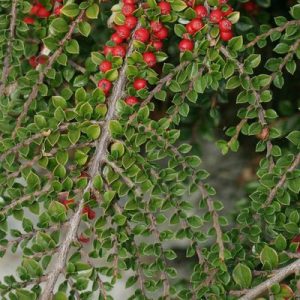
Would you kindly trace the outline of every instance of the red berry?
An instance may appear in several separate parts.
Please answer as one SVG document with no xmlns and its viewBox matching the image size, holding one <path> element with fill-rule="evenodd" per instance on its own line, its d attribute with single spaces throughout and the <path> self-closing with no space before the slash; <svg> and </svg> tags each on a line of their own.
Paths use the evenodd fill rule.
<svg viewBox="0 0 300 300">
<path fill-rule="evenodd" d="M 124 15 L 125 16 L 131 16 L 136 9 L 135 5 L 133 4 L 124 4 L 122 8 L 122 12 Z"/>
<path fill-rule="evenodd" d="M 104 55 L 109 55 L 107 54 L 112 53 L 113 49 L 113 47 L 109 46 L 104 46 L 104 47 L 103 51 Z"/>
<path fill-rule="evenodd" d="M 227 3 L 229 1 L 227 0 L 219 0 L 219 5 L 222 5 Z"/>
<path fill-rule="evenodd" d="M 112 52 L 113 56 L 117 56 L 124 57 L 126 56 L 126 50 L 125 46 L 120 45 L 116 45 L 115 48 L 114 46 Z"/>
<path fill-rule="evenodd" d="M 171 10 L 171 6 L 169 2 L 161 1 L 162 2 L 158 3 L 159 8 L 160 6 L 161 14 L 164 15 L 170 14 Z"/>
<path fill-rule="evenodd" d="M 197 18 L 193 19 L 192 19 L 190 23 L 191 25 L 191 27 L 194 31 L 195 32 L 199 31 L 203 26 L 203 21 L 202 23 L 201 19 Z"/>
<path fill-rule="evenodd" d="M 147 82 L 146 80 L 141 78 L 137 78 L 137 80 L 136 78 L 133 84 L 133 86 L 136 90 L 140 90 L 143 89 L 147 87 Z"/>
<path fill-rule="evenodd" d="M 138 21 L 136 17 L 131 15 L 132 16 L 127 16 L 125 19 L 125 25 L 130 29 L 134 29 L 136 26 Z"/>
<path fill-rule="evenodd" d="M 89 239 L 91 238 L 85 237 L 82 233 L 78 239 L 79 242 L 83 243 L 87 243 L 91 240 Z"/>
<path fill-rule="evenodd" d="M 300 253 L 300 235 L 296 235 L 296 237 L 295 235 L 291 241 L 293 243 L 298 243 L 297 253 Z"/>
<path fill-rule="evenodd" d="M 116 27 L 116 32 L 121 38 L 126 39 L 130 36 L 130 29 L 125 25 L 120 25 Z"/>
<path fill-rule="evenodd" d="M 40 7 L 36 15 L 40 18 L 48 18 L 51 14 L 51 12 L 47 10 L 46 9 L 46 8 L 42 6 L 43 7 Z"/>
<path fill-rule="evenodd" d="M 232 31 L 221 31 L 220 34 L 220 38 L 224 41 L 229 41 L 233 36 L 233 35 Z"/>
<path fill-rule="evenodd" d="M 99 69 L 100 71 L 105 73 L 106 72 L 112 69 L 112 63 L 110 61 L 104 60 L 104 62 L 103 60 L 99 66 Z"/>
<path fill-rule="evenodd" d="M 162 49 L 163 47 L 163 42 L 159 40 L 154 40 L 152 41 L 151 42 L 151 46 L 152 46 L 158 51 Z"/>
<path fill-rule="evenodd" d="M 182 39 L 179 43 L 179 49 L 181 52 L 188 51 L 192 51 L 194 47 L 194 45 L 192 41 L 188 39 Z"/>
<path fill-rule="evenodd" d="M 40 64 L 46 64 L 48 60 L 48 56 L 44 55 L 40 55 L 39 57 L 38 55 L 37 62 Z"/>
<path fill-rule="evenodd" d="M 208 15 L 207 8 L 206 10 L 205 6 L 201 5 L 199 5 L 194 8 L 194 9 L 198 18 L 203 18 L 207 16 Z"/>
<path fill-rule="evenodd" d="M 132 106 L 138 103 L 139 102 L 137 98 L 133 96 L 130 96 L 125 99 L 126 104 Z"/>
<path fill-rule="evenodd" d="M 74 202 L 74 199 L 66 199 L 59 201 L 67 208 L 70 206 L 68 205 L 74 204 L 75 200 Z"/>
<path fill-rule="evenodd" d="M 232 24 L 229 20 L 225 19 L 221 20 L 219 23 L 219 27 L 220 31 L 231 31 L 232 25 Z"/>
<path fill-rule="evenodd" d="M 151 21 L 150 24 L 151 28 L 153 32 L 157 32 L 159 31 L 164 27 L 162 23 L 158 21 Z"/>
<path fill-rule="evenodd" d="M 244 11 L 245 10 L 250 13 L 255 13 L 258 8 L 258 7 L 256 3 L 252 1 L 249 1 L 243 4 Z"/>
<path fill-rule="evenodd" d="M 126 4 L 134 4 L 137 2 L 134 0 L 123 0 L 123 3 Z"/>
<path fill-rule="evenodd" d="M 135 39 L 144 43 L 146 43 L 149 39 L 150 35 L 148 30 L 145 28 L 140 28 L 135 31 Z"/>
<path fill-rule="evenodd" d="M 37 68 L 36 67 L 38 64 L 36 57 L 37 56 L 33 56 L 29 58 L 29 63 L 33 68 Z"/>
<path fill-rule="evenodd" d="M 29 17 L 24 17 L 23 21 L 27 24 L 31 24 L 30 25 L 34 24 L 35 20 L 33 18 Z"/>
<path fill-rule="evenodd" d="M 145 62 L 149 67 L 153 67 L 156 63 L 157 62 L 156 57 L 152 52 L 147 52 L 143 53 L 143 59 Z"/>
<path fill-rule="evenodd" d="M 33 5 L 30 11 L 30 14 L 34 15 L 38 14 L 37 13 L 40 8 L 40 6 L 38 5 Z"/>
<path fill-rule="evenodd" d="M 217 9 L 213 10 L 210 14 L 210 21 L 213 23 L 218 23 L 222 20 L 223 16 L 223 14 L 221 10 L 220 9 Z"/>
<path fill-rule="evenodd" d="M 166 39 L 168 36 L 168 29 L 165 27 L 163 27 L 163 28 L 159 30 L 160 31 L 154 33 L 154 35 L 157 39 L 162 40 Z"/>
<path fill-rule="evenodd" d="M 187 24 L 186 25 L 185 27 L 187 32 L 192 35 L 192 34 L 196 33 L 195 32 L 192 26 L 191 22 Z"/>
<path fill-rule="evenodd" d="M 88 214 L 88 218 L 91 220 L 95 218 L 96 216 L 95 210 L 94 212 L 92 209 L 89 209 Z"/>
<path fill-rule="evenodd" d="M 103 91 L 105 95 L 108 95 L 112 87 L 112 83 L 109 80 L 105 79 L 101 79 L 98 83 L 98 88 Z"/>
<path fill-rule="evenodd" d="M 119 44 L 123 42 L 124 39 L 121 37 L 116 33 L 114 33 L 113 35 L 112 33 L 111 39 L 115 44 Z"/>
<path fill-rule="evenodd" d="M 226 5 L 226 6 L 222 8 L 222 12 L 224 17 L 226 17 L 227 16 L 233 12 L 233 9 L 230 5 Z"/>
<path fill-rule="evenodd" d="M 56 16 L 59 16 L 61 13 L 62 6 L 59 6 L 55 8 L 54 13 Z"/>
</svg>

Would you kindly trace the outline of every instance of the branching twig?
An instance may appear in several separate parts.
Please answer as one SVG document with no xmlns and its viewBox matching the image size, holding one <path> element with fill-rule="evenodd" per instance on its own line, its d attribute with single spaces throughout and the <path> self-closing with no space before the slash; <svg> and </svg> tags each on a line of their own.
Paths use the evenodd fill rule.
<svg viewBox="0 0 300 300">
<path fill-rule="evenodd" d="M 296 157 L 291 165 L 287 170 L 281 177 L 279 181 L 275 186 L 270 192 L 266 201 L 262 207 L 264 208 L 270 205 L 275 197 L 278 191 L 285 183 L 287 178 L 287 174 L 295 170 L 299 164 L 300 162 L 300 152 Z"/>
<path fill-rule="evenodd" d="M 71 38 L 74 31 L 77 25 L 82 19 L 85 12 L 85 10 L 82 10 L 76 19 L 72 23 L 67 33 L 61 41 L 59 47 L 53 54 L 49 59 L 47 66 L 39 73 L 39 77 L 36 83 L 33 87 L 31 92 L 28 97 L 23 106 L 22 112 L 21 113 L 17 119 L 15 128 L 12 134 L 13 139 L 16 135 L 17 131 L 21 125 L 21 124 L 23 120 L 26 116 L 28 112 L 29 108 L 31 104 L 36 98 L 38 94 L 38 89 L 39 87 L 43 82 L 47 72 L 51 69 L 52 65 L 54 64 L 61 53 L 66 42 Z"/>
<path fill-rule="evenodd" d="M 83 195 L 90 191 L 92 187 L 94 177 L 98 174 L 98 170 L 106 157 L 107 153 L 107 147 L 110 139 L 109 126 L 110 121 L 115 117 L 116 111 L 116 105 L 117 101 L 121 96 L 125 88 L 126 80 L 127 58 L 132 54 L 133 48 L 132 42 L 131 40 L 127 53 L 124 64 L 120 71 L 118 80 L 116 82 L 112 91 L 112 94 L 108 101 L 108 111 L 105 119 L 105 123 L 102 130 L 102 133 L 97 143 L 95 153 L 91 160 L 92 162 L 89 168 L 90 179 L 86 187 L 83 192 Z M 61 244 L 56 263 L 47 280 L 43 291 L 40 297 L 40 300 L 47 300 L 50 298 L 59 275 L 63 269 L 65 265 L 71 245 L 76 236 L 81 220 L 81 214 L 84 204 L 84 199 L 81 197 L 77 211 L 75 212 L 70 221 L 70 228 L 66 235 L 64 242 Z"/>
<path fill-rule="evenodd" d="M 6 54 L 4 60 L 2 73 L 0 85 L 0 97 L 2 96 L 5 89 L 6 83 L 7 77 L 8 79 L 10 64 L 10 59 L 12 54 L 14 37 L 15 35 L 16 20 L 17 16 L 17 6 L 18 0 L 12 0 L 11 16 L 9 32 L 9 36 L 7 46 Z"/>
</svg>

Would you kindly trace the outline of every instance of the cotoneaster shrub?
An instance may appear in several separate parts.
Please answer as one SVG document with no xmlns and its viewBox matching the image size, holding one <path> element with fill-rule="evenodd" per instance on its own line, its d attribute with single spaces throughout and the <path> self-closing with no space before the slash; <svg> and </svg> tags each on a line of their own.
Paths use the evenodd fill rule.
<svg viewBox="0 0 300 300">
<path fill-rule="evenodd" d="M 0 253 L 3 261 L 11 253 L 18 253 L 20 264 L 16 270 L 9 270 L 0 285 L 1 299 L 56 299 L 111 299 L 111 291 L 118 282 L 126 278 L 126 287 L 132 291 L 131 299 L 294 299 L 300 297 L 299 199 L 300 179 L 299 163 L 300 134 L 298 86 L 292 84 L 300 79 L 296 71 L 300 52 L 300 4 L 290 3 L 290 11 L 278 10 L 285 16 L 274 15 L 268 0 L 249 1 L 199 0 L 141 1 L 125 0 L 115 4 L 107 1 L 43 0 L 38 1 L 0 0 L 0 35 L 1 51 L 0 112 Z M 236 212 L 224 213 L 222 199 L 218 199 L 215 189 L 207 183 L 208 172 L 204 170 L 192 144 L 186 143 L 197 121 L 196 133 L 205 136 L 220 124 L 225 126 L 223 140 L 216 142 L 225 158 L 229 151 L 239 151 L 240 144 L 251 144 L 260 157 L 255 180 L 247 187 L 248 197 L 241 202 Z M 184 241 L 186 254 L 184 259 L 172 248 L 172 241 Z M 184 261 L 188 274 L 183 275 L 176 262 Z M 238 117 L 229 119 L 223 113 L 226 108 Z M 201 109 L 202 119 L 195 113 Z M 185 134 L 180 136 L 183 127 Z"/>
</svg>

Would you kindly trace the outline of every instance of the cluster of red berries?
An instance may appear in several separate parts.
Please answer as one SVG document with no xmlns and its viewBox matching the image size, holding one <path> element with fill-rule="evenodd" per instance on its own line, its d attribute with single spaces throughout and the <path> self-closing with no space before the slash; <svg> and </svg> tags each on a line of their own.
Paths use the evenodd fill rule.
<svg viewBox="0 0 300 300">
<path fill-rule="evenodd" d="M 35 0 L 30 11 L 30 16 L 26 16 L 23 20 L 26 24 L 30 24 L 30 25 L 35 23 L 35 17 L 42 19 L 48 18 L 51 14 L 51 11 L 47 10 L 43 5 L 43 4 Z M 54 13 L 56 16 L 60 15 L 60 11 L 62 7 L 63 6 L 59 4 L 57 5 L 53 5 L 55 6 Z M 63 0 L 56 0 L 57 3 L 59 3 L 63 2 Z"/>
<path fill-rule="evenodd" d="M 226 17 L 234 11 L 231 6 L 227 4 L 227 0 L 219 0 L 219 6 L 213 10 L 209 13 L 207 9 L 204 5 L 198 5 L 193 8 L 197 17 L 193 19 L 185 26 L 188 35 L 184 35 L 184 38 L 180 41 L 179 45 L 179 49 L 181 52 L 188 51 L 192 51 L 194 47 L 194 43 L 189 37 L 194 35 L 203 28 L 205 23 L 209 22 L 213 24 L 218 24 L 220 32 L 220 38 L 224 41 L 228 41 L 233 37 L 232 28 L 232 24 Z M 193 6 L 193 2 L 188 2 L 189 6 Z"/>
<path fill-rule="evenodd" d="M 107 58 L 101 62 L 99 66 L 99 70 L 104 73 L 110 71 L 113 67 L 110 57 L 118 56 L 124 58 L 126 55 L 126 42 L 132 33 L 132 30 L 136 27 L 138 20 L 134 15 L 137 8 L 134 0 L 123 0 L 121 11 L 125 19 L 124 24 L 114 26 L 115 31 L 111 36 L 110 40 L 115 46 L 110 46 L 106 45 L 103 50 L 103 53 Z M 134 39 L 148 45 L 147 50 L 142 54 L 144 62 L 151 68 L 155 66 L 157 62 L 156 54 L 152 51 L 158 51 L 162 49 L 163 45 L 163 40 L 168 37 L 168 29 L 158 20 L 152 20 L 150 23 L 150 29 L 143 27 L 137 29 L 134 34 Z M 112 88 L 112 83 L 107 79 L 101 79 L 98 83 L 98 88 L 102 90 L 105 95 L 108 96 Z M 133 84 L 133 88 L 137 91 L 147 88 L 147 81 L 142 78 L 135 78 Z M 162 0 L 158 5 L 160 8 L 162 15 L 170 14 L 171 10 L 171 4 Z M 129 105 L 134 105 L 139 102 L 138 98 L 134 96 L 130 96 L 125 99 L 125 102 Z"/>
</svg>

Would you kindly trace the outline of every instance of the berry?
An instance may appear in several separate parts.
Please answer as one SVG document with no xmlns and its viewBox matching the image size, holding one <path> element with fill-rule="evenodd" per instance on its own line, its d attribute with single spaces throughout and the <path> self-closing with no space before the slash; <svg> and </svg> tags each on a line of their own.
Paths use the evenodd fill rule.
<svg viewBox="0 0 300 300">
<path fill-rule="evenodd" d="M 159 30 L 160 31 L 154 33 L 154 35 L 157 39 L 162 40 L 166 39 L 168 36 L 168 29 L 165 27 L 163 27 L 163 28 Z"/>
<path fill-rule="evenodd" d="M 112 53 L 113 49 L 113 47 L 109 46 L 104 46 L 104 47 L 103 51 L 104 55 L 109 55 L 107 54 Z"/>
<path fill-rule="evenodd" d="M 59 6 L 55 8 L 54 13 L 56 16 L 59 16 L 61 13 L 62 6 Z"/>
<path fill-rule="evenodd" d="M 136 78 L 133 84 L 133 88 L 134 86 L 135 90 L 139 90 L 143 89 L 147 87 L 147 82 L 146 80 L 141 78 L 137 78 L 137 80 Z"/>
<path fill-rule="evenodd" d="M 156 63 L 157 62 L 156 57 L 152 52 L 147 52 L 143 53 L 143 59 L 145 62 L 149 67 L 153 67 Z"/>
<path fill-rule="evenodd" d="M 46 64 L 48 60 L 48 56 L 44 55 L 39 55 L 41 56 L 38 56 L 37 60 L 38 64 Z"/>
<path fill-rule="evenodd" d="M 64 199 L 60 201 L 66 208 L 70 207 L 68 206 L 74 204 L 75 200 L 74 202 L 74 199 Z"/>
<path fill-rule="evenodd" d="M 126 4 L 134 4 L 137 2 L 134 0 L 123 0 L 123 3 Z"/>
<path fill-rule="evenodd" d="M 95 218 L 96 216 L 95 210 L 94 212 L 88 205 L 87 205 L 83 207 L 82 214 L 87 214 L 88 218 L 91 220 Z"/>
<path fill-rule="evenodd" d="M 201 19 L 197 18 L 193 19 L 192 19 L 190 23 L 192 25 L 190 25 L 191 27 L 194 31 L 195 32 L 199 31 L 203 26 L 203 21 L 202 23 Z"/>
<path fill-rule="evenodd" d="M 194 45 L 192 41 L 188 39 L 182 39 L 179 43 L 179 49 L 181 52 L 188 51 L 192 51 L 194 47 Z"/>
<path fill-rule="evenodd" d="M 187 24 L 186 25 L 185 27 L 187 32 L 192 35 L 192 34 L 196 33 L 195 32 L 192 26 L 191 22 Z"/>
<path fill-rule="evenodd" d="M 170 14 L 171 10 L 171 6 L 170 3 L 164 1 L 160 1 L 162 2 L 158 3 L 158 7 L 159 6 L 161 10 L 161 14 L 164 15 Z"/>
<path fill-rule="evenodd" d="M 221 20 L 219 23 L 219 27 L 220 31 L 231 31 L 232 25 L 232 24 L 229 20 L 225 19 Z"/>
<path fill-rule="evenodd" d="M 137 98 L 133 96 L 130 96 L 126 98 L 125 101 L 126 104 L 132 106 L 138 103 L 139 102 Z"/>
<path fill-rule="evenodd" d="M 210 21 L 213 23 L 218 23 L 222 20 L 223 16 L 223 14 L 221 10 L 220 9 L 216 9 L 212 11 L 210 15 Z"/>
<path fill-rule="evenodd" d="M 251 14 L 256 13 L 256 12 L 258 8 L 257 4 L 256 3 L 252 1 L 249 1 L 243 4 L 243 6 L 244 10 L 250 13 Z"/>
<path fill-rule="evenodd" d="M 229 1 L 227 0 L 219 0 L 219 5 L 222 5 L 227 3 Z"/>
<path fill-rule="evenodd" d="M 122 12 L 124 15 L 125 16 L 131 16 L 136 9 L 135 5 L 133 4 L 124 4 L 122 8 Z"/>
<path fill-rule="evenodd" d="M 233 35 L 232 31 L 221 31 L 220 34 L 220 38 L 224 41 L 229 41 L 233 36 Z"/>
<path fill-rule="evenodd" d="M 116 27 L 116 32 L 121 38 L 126 39 L 130 36 L 130 29 L 125 25 L 120 25 Z"/>
<path fill-rule="evenodd" d="M 112 83 L 109 80 L 105 79 L 101 79 L 98 83 L 98 88 L 103 91 L 105 95 L 108 95 L 112 87 Z"/>
<path fill-rule="evenodd" d="M 198 18 L 203 18 L 207 16 L 208 15 L 207 8 L 206 10 L 205 6 L 201 5 L 199 5 L 194 8 L 194 9 Z"/>
<path fill-rule="evenodd" d="M 115 48 L 114 46 L 112 52 L 113 56 L 117 56 L 124 57 L 126 56 L 126 50 L 125 46 L 120 45 L 116 45 Z"/>
<path fill-rule="evenodd" d="M 148 30 L 145 28 L 140 28 L 135 31 L 135 39 L 144 43 L 146 43 L 149 39 L 150 35 Z"/>
<path fill-rule="evenodd" d="M 159 40 L 154 40 L 152 41 L 151 42 L 151 46 L 152 46 L 158 51 L 162 49 L 163 47 L 163 42 Z"/>
<path fill-rule="evenodd" d="M 35 67 L 39 64 L 38 63 L 36 59 L 36 56 L 33 56 L 29 58 L 29 63 L 33 68 L 37 68 Z"/>
<path fill-rule="evenodd" d="M 87 243 L 91 240 L 89 239 L 91 238 L 85 237 L 82 233 L 78 239 L 79 242 L 83 243 Z"/>
<path fill-rule="evenodd" d="M 40 6 L 38 5 L 33 5 L 30 11 L 30 14 L 35 15 L 37 14 L 39 9 L 40 9 Z"/>
<path fill-rule="evenodd" d="M 226 7 L 222 8 L 223 17 L 224 16 L 225 17 L 232 13 L 233 12 L 233 8 L 229 5 L 224 6 Z M 226 9 L 224 12 L 224 8 L 225 8 Z"/>
<path fill-rule="evenodd" d="M 164 27 L 162 23 L 158 21 L 151 21 L 150 24 L 151 28 L 153 32 L 157 32 L 159 31 Z"/>
<path fill-rule="evenodd" d="M 31 24 L 30 25 L 34 24 L 35 20 L 33 18 L 29 17 L 24 17 L 23 21 L 27 24 Z"/>
<path fill-rule="evenodd" d="M 130 29 L 134 29 L 136 26 L 138 21 L 136 17 L 131 15 L 132 16 L 127 16 L 125 19 L 125 26 L 126 26 Z"/>
<path fill-rule="evenodd" d="M 104 60 L 104 62 L 103 60 L 99 66 L 99 70 L 104 73 L 112 69 L 112 63 L 110 61 Z"/>
<path fill-rule="evenodd" d="M 48 18 L 51 14 L 51 12 L 47 10 L 46 9 L 46 8 L 42 6 L 43 7 L 40 7 L 36 15 L 40 18 Z"/>
<path fill-rule="evenodd" d="M 123 42 L 124 39 L 121 37 L 116 33 L 114 33 L 113 35 L 112 33 L 111 39 L 115 44 L 119 44 Z"/>
</svg>

